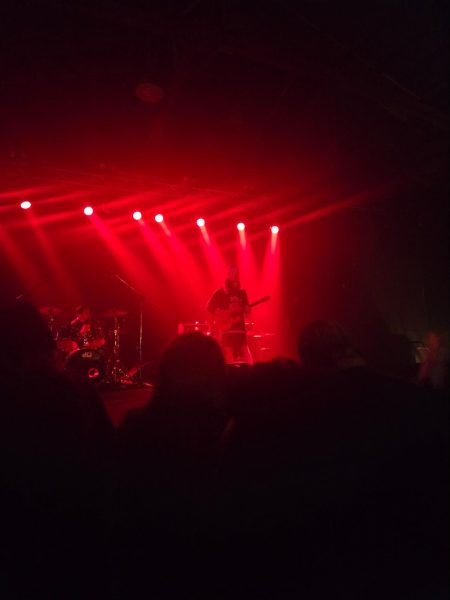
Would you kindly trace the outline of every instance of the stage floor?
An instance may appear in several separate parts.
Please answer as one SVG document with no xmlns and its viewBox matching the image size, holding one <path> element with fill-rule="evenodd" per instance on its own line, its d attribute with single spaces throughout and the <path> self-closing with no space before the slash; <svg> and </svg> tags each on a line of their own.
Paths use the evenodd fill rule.
<svg viewBox="0 0 450 600">
<path fill-rule="evenodd" d="M 100 395 L 103 401 L 106 410 L 114 427 L 118 428 L 122 421 L 130 411 L 137 409 L 142 408 L 148 404 L 152 395 L 153 387 L 149 386 L 135 387 L 130 389 L 110 390 L 100 390 Z"/>
</svg>

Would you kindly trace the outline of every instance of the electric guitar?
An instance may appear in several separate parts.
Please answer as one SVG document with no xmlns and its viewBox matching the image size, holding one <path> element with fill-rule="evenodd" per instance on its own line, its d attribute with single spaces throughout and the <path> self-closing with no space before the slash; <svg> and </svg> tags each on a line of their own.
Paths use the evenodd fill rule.
<svg viewBox="0 0 450 600">
<path fill-rule="evenodd" d="M 242 328 L 237 324 L 241 324 L 244 319 L 245 314 L 245 310 L 239 302 L 233 303 L 232 301 L 228 309 L 217 309 L 214 314 L 214 321 L 212 327 L 219 337 L 225 331 L 233 330 L 235 323 L 238 328 Z M 271 296 L 265 296 L 249 304 L 245 309 L 250 309 L 260 304 L 271 300 Z"/>
</svg>

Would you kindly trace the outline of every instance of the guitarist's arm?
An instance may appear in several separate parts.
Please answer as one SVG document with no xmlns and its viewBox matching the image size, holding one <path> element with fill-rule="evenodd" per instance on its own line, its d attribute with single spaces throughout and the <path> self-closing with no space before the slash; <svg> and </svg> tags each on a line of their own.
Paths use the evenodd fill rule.
<svg viewBox="0 0 450 600">
<path fill-rule="evenodd" d="M 222 303 L 221 300 L 221 294 L 222 290 L 218 289 L 220 290 L 216 290 L 209 300 L 206 307 L 207 311 L 211 314 L 214 315 L 218 308 L 220 308 Z"/>
<path fill-rule="evenodd" d="M 221 318 L 221 314 L 224 312 L 222 308 L 223 302 L 223 290 L 217 289 L 213 294 L 207 304 L 206 309 L 211 316 L 209 320 L 211 329 L 211 332 L 214 337 L 220 337 L 221 328 L 220 324 Z"/>
</svg>

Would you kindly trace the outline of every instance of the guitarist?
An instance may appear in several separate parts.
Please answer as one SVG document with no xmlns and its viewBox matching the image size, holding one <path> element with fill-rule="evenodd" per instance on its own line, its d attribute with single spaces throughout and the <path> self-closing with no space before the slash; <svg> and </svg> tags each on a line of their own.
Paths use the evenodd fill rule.
<svg viewBox="0 0 450 600">
<path fill-rule="evenodd" d="M 248 346 L 245 325 L 245 316 L 249 314 L 250 308 L 246 290 L 240 287 L 239 274 L 237 267 L 230 267 L 223 288 L 219 288 L 212 296 L 207 305 L 207 311 L 213 315 L 213 330 L 218 338 L 224 354 L 226 364 L 240 362 L 252 364 L 253 360 Z"/>
</svg>

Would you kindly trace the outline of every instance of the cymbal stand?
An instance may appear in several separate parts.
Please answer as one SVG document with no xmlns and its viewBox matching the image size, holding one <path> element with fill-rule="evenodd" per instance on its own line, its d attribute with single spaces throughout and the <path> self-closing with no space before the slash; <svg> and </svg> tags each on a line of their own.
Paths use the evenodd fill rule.
<svg viewBox="0 0 450 600">
<path fill-rule="evenodd" d="M 42 285 L 47 282 L 47 278 L 41 280 L 31 287 L 19 294 L 15 297 L 15 301 L 20 301 L 24 299 L 27 299 L 31 294 L 33 292 L 37 289 Z"/>
<path fill-rule="evenodd" d="M 139 341 L 138 346 L 139 368 L 137 374 L 137 381 L 142 384 L 142 368 L 143 346 L 143 312 L 144 296 L 140 296 L 140 305 L 139 328 Z"/>
<path fill-rule="evenodd" d="M 139 336 L 137 349 L 138 351 L 138 363 L 139 367 L 137 373 L 137 383 L 142 384 L 142 368 L 143 360 L 142 362 L 143 350 L 143 312 L 145 297 L 138 292 L 134 286 L 133 286 L 116 273 L 111 274 L 130 290 L 139 298 Z"/>
<path fill-rule="evenodd" d="M 119 321 L 117 315 L 114 319 L 113 340 L 113 349 L 111 361 L 111 369 L 110 373 L 111 383 L 116 384 L 120 383 L 126 375 L 126 372 L 120 360 L 120 326 Z"/>
<path fill-rule="evenodd" d="M 59 338 L 58 334 L 59 334 L 57 327 L 55 331 L 55 328 L 56 320 L 53 314 L 53 312 L 50 312 L 48 320 L 48 326 L 52 335 L 52 336 L 55 341 Z"/>
</svg>

